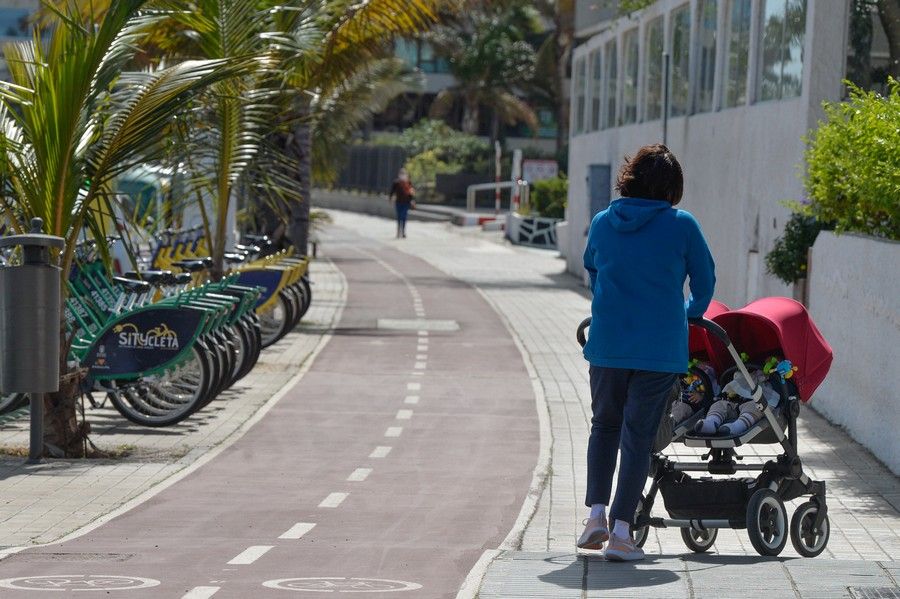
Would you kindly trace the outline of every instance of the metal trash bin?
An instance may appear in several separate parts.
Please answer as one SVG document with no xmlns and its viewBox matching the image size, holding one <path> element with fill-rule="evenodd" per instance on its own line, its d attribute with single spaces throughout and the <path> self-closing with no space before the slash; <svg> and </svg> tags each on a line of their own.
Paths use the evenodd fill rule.
<svg viewBox="0 0 900 599">
<path fill-rule="evenodd" d="M 60 268 L 51 262 L 50 248 L 64 248 L 64 240 L 59 237 L 42 234 L 43 222 L 39 219 L 32 219 L 32 233 L 0 238 L 0 248 L 19 246 L 23 247 L 23 260 L 20 266 L 0 267 L 0 388 L 5 393 L 46 393 L 59 391 L 60 304 Z"/>
</svg>

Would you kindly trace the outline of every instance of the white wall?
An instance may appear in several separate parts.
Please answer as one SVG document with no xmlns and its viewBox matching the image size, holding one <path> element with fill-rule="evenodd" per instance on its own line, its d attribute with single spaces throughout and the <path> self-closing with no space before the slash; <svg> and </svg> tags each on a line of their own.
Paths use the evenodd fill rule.
<svg viewBox="0 0 900 599">
<path fill-rule="evenodd" d="M 834 361 L 829 375 L 812 400 L 811 406 L 831 421 L 846 428 L 852 437 L 868 448 L 896 474 L 900 475 L 900 243 L 853 235 L 838 236 L 823 231 L 819 236 L 812 251 L 809 285 L 809 309 L 817 325 L 834 350 Z"/>
<path fill-rule="evenodd" d="M 790 211 L 781 202 L 805 198 L 801 177 L 805 135 L 820 117 L 822 100 L 840 100 L 845 54 L 847 3 L 834 0 L 808 0 L 803 90 L 802 96 L 785 100 L 754 103 L 756 44 L 751 40 L 748 88 L 751 104 L 669 119 L 667 144 L 681 161 L 685 176 L 685 192 L 681 207 L 692 212 L 700 221 L 716 259 L 718 279 L 716 298 L 738 307 L 755 298 L 771 295 L 791 295 L 791 289 L 765 273 L 764 257 L 781 234 Z M 586 176 L 589 163 L 610 163 L 613 170 L 613 182 L 625 154 L 632 154 L 643 145 L 662 141 L 662 120 L 656 120 L 573 136 L 570 141 L 568 220 L 570 224 L 569 245 L 566 252 L 569 270 L 579 275 L 583 272 L 581 262 L 590 215 Z M 632 19 L 620 19 L 611 30 L 591 38 L 576 50 L 575 58 L 588 55 L 614 37 L 618 37 L 619 105 L 621 111 L 622 75 L 624 68 L 621 34 L 639 24 L 639 39 L 644 40 L 644 23 L 685 3 L 681 0 L 662 0 Z M 724 57 L 719 56 L 716 105 L 720 104 Z M 644 89 L 638 89 L 639 118 L 642 106 Z M 718 36 L 719 55 L 723 54 L 723 37 Z M 691 1 L 695 16 L 699 9 L 697 0 Z M 754 14 L 759 14 L 760 2 L 754 2 Z M 642 57 L 639 81 L 644 81 Z M 755 24 L 750 36 L 759 33 Z M 669 36 L 668 17 L 664 29 Z"/>
</svg>

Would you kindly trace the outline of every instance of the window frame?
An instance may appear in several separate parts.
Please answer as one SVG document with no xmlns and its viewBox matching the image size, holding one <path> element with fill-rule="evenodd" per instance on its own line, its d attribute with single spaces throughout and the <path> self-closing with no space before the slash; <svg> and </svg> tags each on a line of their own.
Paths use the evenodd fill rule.
<svg viewBox="0 0 900 599">
<path fill-rule="evenodd" d="M 640 27 L 634 27 L 622 33 L 622 61 L 623 65 L 621 83 L 622 90 L 621 113 L 619 121 L 621 126 L 638 123 L 638 112 L 640 108 L 639 88 L 640 88 Z M 626 94 L 626 84 L 630 75 L 629 71 L 632 66 L 629 60 L 629 49 L 626 43 L 631 41 L 630 37 L 634 38 L 637 51 L 634 56 L 633 99 L 633 115 L 629 118 Z"/>
<path fill-rule="evenodd" d="M 669 82 L 669 118 L 676 118 L 692 115 L 692 93 L 693 87 L 691 63 L 694 55 L 693 46 L 694 39 L 693 35 L 694 21 L 692 2 L 685 2 L 673 8 L 668 15 L 668 40 L 667 45 L 670 57 Z M 674 113 L 674 92 L 675 88 L 673 84 L 675 73 L 676 58 L 674 45 L 675 41 L 676 13 L 686 10 L 688 27 L 686 44 L 688 55 L 685 63 L 687 67 L 687 84 L 684 111 L 679 113 Z"/>
<path fill-rule="evenodd" d="M 663 55 L 666 47 L 666 39 L 665 14 L 661 14 L 648 20 L 643 29 L 643 41 L 644 45 L 642 82 L 643 87 L 642 110 L 642 122 L 648 122 L 661 119 L 665 109 L 664 102 L 664 89 L 665 79 Z M 659 24 L 658 33 L 660 38 L 659 43 L 660 53 L 658 59 L 658 100 L 655 116 L 651 116 L 650 111 L 651 106 L 650 102 L 651 94 L 650 79 L 651 75 L 650 68 L 652 59 L 650 41 L 651 28 Z"/>
</svg>

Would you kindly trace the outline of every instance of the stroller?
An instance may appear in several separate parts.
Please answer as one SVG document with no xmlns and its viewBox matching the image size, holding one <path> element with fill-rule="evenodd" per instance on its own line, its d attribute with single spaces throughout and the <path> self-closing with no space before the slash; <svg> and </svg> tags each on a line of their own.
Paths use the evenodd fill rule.
<svg viewBox="0 0 900 599">
<path fill-rule="evenodd" d="M 693 423 L 703 414 L 674 428 L 670 441 L 708 449 L 697 462 L 680 462 L 661 453 L 661 445 L 658 441 L 651 456 L 650 487 L 639 503 L 631 531 L 638 547 L 645 543 L 651 526 L 658 528 L 678 527 L 686 546 L 695 552 L 706 552 L 714 545 L 719 528 L 746 529 L 752 545 L 761 556 L 778 556 L 789 538 L 800 556 L 815 557 L 825 549 L 830 533 L 824 482 L 811 480 L 804 472 L 797 448 L 797 416 L 828 373 L 833 351 L 821 335 L 802 304 L 791 299 L 775 297 L 758 300 L 739 310 L 728 310 L 724 304 L 714 303 L 703 319 L 690 319 L 690 349 L 692 357 L 701 357 L 713 365 L 721 383 L 737 371 L 752 391 L 752 400 L 759 403 L 764 417 L 738 435 L 702 436 L 693 432 Z M 766 379 L 779 398 L 775 405 L 763 398 L 763 387 L 752 377 L 748 363 L 760 363 L 773 353 L 790 361 L 798 370 L 789 379 L 774 371 Z M 778 444 L 783 452 L 764 463 L 745 463 L 735 448 L 748 444 Z M 653 517 L 651 513 L 658 492 L 670 518 Z M 809 495 L 811 499 L 799 505 L 789 522 L 785 502 Z M 579 325 L 576 337 L 583 347 L 590 317 Z M 730 477 L 690 476 L 688 472 L 706 472 Z M 739 471 L 760 473 L 755 477 L 733 477 Z"/>
</svg>

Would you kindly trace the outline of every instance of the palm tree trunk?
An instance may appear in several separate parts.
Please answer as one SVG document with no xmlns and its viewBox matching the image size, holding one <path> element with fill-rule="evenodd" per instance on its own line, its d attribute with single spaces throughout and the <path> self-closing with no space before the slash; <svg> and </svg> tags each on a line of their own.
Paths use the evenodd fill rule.
<svg viewBox="0 0 900 599">
<path fill-rule="evenodd" d="M 887 73 L 896 79 L 900 79 L 900 0 L 878 0 L 877 4 L 880 20 L 886 34 L 888 41 L 890 57 L 890 65 Z"/>
<path fill-rule="evenodd" d="M 308 104 L 304 103 L 299 108 L 299 112 L 302 117 L 299 124 L 294 130 L 292 147 L 298 160 L 297 179 L 300 185 L 302 200 L 298 203 L 292 204 L 290 208 L 290 221 L 288 227 L 288 235 L 295 250 L 300 255 L 306 255 L 308 250 L 310 218 L 312 136 L 311 126 L 304 120 L 309 112 Z"/>
<path fill-rule="evenodd" d="M 469 134 L 476 135 L 478 134 L 479 126 L 479 119 L 480 115 L 479 110 L 479 105 L 477 99 L 473 99 L 467 98 L 464 105 L 463 122 L 462 124 L 464 132 Z"/>
</svg>

